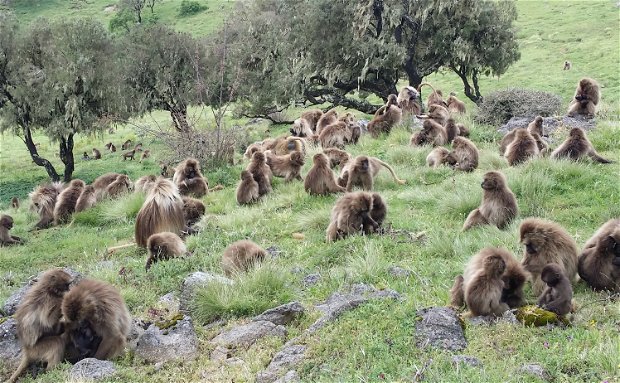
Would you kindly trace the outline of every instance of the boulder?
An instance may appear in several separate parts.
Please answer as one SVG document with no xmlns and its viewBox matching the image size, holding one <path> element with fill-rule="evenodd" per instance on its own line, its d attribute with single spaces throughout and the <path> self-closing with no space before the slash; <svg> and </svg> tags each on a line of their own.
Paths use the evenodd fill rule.
<svg viewBox="0 0 620 383">
<path fill-rule="evenodd" d="M 164 330 L 159 329 L 156 325 L 152 324 L 148 328 L 139 338 L 135 352 L 138 356 L 151 363 L 165 362 L 173 360 L 190 360 L 195 359 L 198 355 L 198 340 L 190 317 L 185 316 L 182 320 L 178 321 L 174 326 Z"/>
<path fill-rule="evenodd" d="M 289 323 L 296 318 L 300 316 L 304 313 L 304 308 L 299 302 L 295 301 L 268 310 L 257 316 L 252 321 L 268 321 L 273 323 L 277 325 L 285 325 Z"/>
<path fill-rule="evenodd" d="M 415 331 L 416 345 L 419 347 L 433 347 L 453 351 L 458 351 L 462 350 L 467 346 L 467 342 L 465 338 L 461 320 L 458 316 L 454 309 L 447 307 L 431 307 L 422 309 L 417 312 L 417 321 Z"/>
<path fill-rule="evenodd" d="M 113 362 L 105 360 L 100 360 L 93 358 L 86 358 L 76 363 L 71 369 L 69 374 L 71 381 L 90 381 L 99 380 L 113 376 L 116 372 L 116 368 Z"/>
</svg>

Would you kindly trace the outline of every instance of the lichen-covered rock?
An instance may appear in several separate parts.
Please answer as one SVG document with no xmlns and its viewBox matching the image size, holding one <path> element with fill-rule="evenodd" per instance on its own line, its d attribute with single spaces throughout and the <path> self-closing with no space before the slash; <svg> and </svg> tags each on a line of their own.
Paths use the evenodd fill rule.
<svg viewBox="0 0 620 383">
<path fill-rule="evenodd" d="M 409 270 L 405 269 L 398 266 L 391 266 L 388 270 L 389 274 L 397 278 L 404 278 L 408 277 L 413 273 Z"/>
<path fill-rule="evenodd" d="M 573 127 L 578 127 L 587 131 L 593 129 L 595 126 L 595 119 L 588 119 L 581 116 L 572 117 L 564 116 L 559 116 L 557 117 L 543 117 L 543 131 L 545 135 L 551 134 L 556 130 L 563 127 L 569 129 Z M 530 122 L 534 121 L 534 117 L 512 117 L 509 121 L 498 129 L 498 132 L 505 134 L 517 128 L 526 128 Z"/>
<path fill-rule="evenodd" d="M 19 363 L 21 347 L 17 337 L 17 333 L 16 322 L 14 318 L 9 318 L 1 323 L 0 324 L 0 359 L 10 367 L 15 369 Z"/>
<path fill-rule="evenodd" d="M 515 316 L 520 322 L 527 326 L 544 326 L 549 324 L 566 325 L 570 325 L 569 321 L 566 317 L 560 316 L 552 312 L 543 309 L 534 305 L 528 305 L 516 309 Z"/>
<path fill-rule="evenodd" d="M 186 316 L 172 327 L 163 330 L 152 324 L 140 337 L 134 353 L 140 357 L 151 363 L 164 362 L 172 360 L 191 360 L 196 358 L 198 353 L 198 341 L 191 319 Z"/>
<path fill-rule="evenodd" d="M 473 367 L 482 367 L 483 365 L 481 361 L 477 358 L 471 356 L 463 355 L 454 355 L 451 360 L 453 365 L 457 365 L 462 364 L 467 365 Z"/>
<path fill-rule="evenodd" d="M 416 344 L 420 347 L 432 347 L 454 351 L 459 351 L 464 349 L 467 345 L 461 320 L 453 309 L 448 307 L 432 307 L 419 310 L 417 314 L 417 319 L 415 331 Z"/>
<path fill-rule="evenodd" d="M 129 335 L 127 336 L 128 348 L 134 351 L 137 346 L 139 339 L 145 331 L 149 326 L 151 324 L 141 320 L 143 319 L 134 318 L 131 325 Z"/>
<path fill-rule="evenodd" d="M 318 273 L 313 273 L 315 274 L 310 274 L 306 276 L 302 279 L 302 283 L 304 287 L 308 287 L 312 286 L 316 284 L 321 280 L 322 276 Z"/>
<path fill-rule="evenodd" d="M 296 318 L 302 315 L 304 311 L 304 308 L 299 302 L 295 301 L 268 310 L 257 316 L 252 321 L 268 321 L 273 323 L 277 325 L 285 325 L 289 323 Z"/>
<path fill-rule="evenodd" d="M 203 272 L 195 272 L 190 275 L 183 281 L 179 301 L 179 308 L 182 313 L 189 314 L 195 294 L 196 289 L 206 287 L 209 283 L 213 282 L 229 284 L 233 284 L 233 281 L 225 277 Z"/>
<path fill-rule="evenodd" d="M 519 368 L 519 372 L 523 374 L 530 375 L 538 378 L 542 380 L 549 381 L 551 377 L 547 371 L 539 364 L 524 364 Z"/>
<path fill-rule="evenodd" d="M 116 373 L 116 368 L 113 362 L 104 360 L 100 360 L 93 358 L 86 358 L 75 364 L 71 369 L 69 375 L 71 380 L 76 381 L 87 381 L 100 380 L 112 376 Z"/>
<path fill-rule="evenodd" d="M 256 383 L 270 383 L 278 381 L 280 379 L 284 379 L 291 371 L 291 369 L 300 364 L 304 359 L 306 350 L 306 346 L 302 345 L 291 345 L 284 348 L 276 354 L 266 369 L 258 373 L 256 377 Z M 295 381 L 293 380 L 283 380 L 286 381 Z M 289 379 L 293 377 L 290 375 Z"/>
<path fill-rule="evenodd" d="M 180 302 L 179 300 L 173 292 L 166 294 L 159 299 L 158 302 L 158 306 L 162 307 L 170 312 L 178 312 L 180 308 Z"/>
<path fill-rule="evenodd" d="M 234 327 L 226 331 L 221 333 L 212 339 L 212 343 L 229 348 L 248 347 L 255 343 L 259 339 L 265 336 L 275 336 L 284 339 L 287 332 L 285 327 L 268 321 L 253 321 L 246 324 Z"/>
</svg>

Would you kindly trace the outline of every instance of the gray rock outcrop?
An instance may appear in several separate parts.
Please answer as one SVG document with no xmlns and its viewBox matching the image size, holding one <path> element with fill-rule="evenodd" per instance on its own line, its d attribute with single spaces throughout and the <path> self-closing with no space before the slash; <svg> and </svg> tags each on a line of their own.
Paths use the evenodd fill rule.
<svg viewBox="0 0 620 383">
<path fill-rule="evenodd" d="M 191 319 L 186 316 L 172 327 L 164 330 L 160 329 L 154 324 L 150 325 L 146 331 L 139 337 L 135 351 L 136 355 L 151 363 L 165 362 L 173 360 L 191 360 L 196 358 L 198 354 L 198 341 Z"/>
<path fill-rule="evenodd" d="M 113 362 L 105 360 L 100 360 L 93 358 L 86 358 L 76 363 L 71 369 L 69 375 L 71 380 L 76 381 L 91 381 L 100 380 L 112 376 L 116 373 L 116 368 Z"/>
<path fill-rule="evenodd" d="M 460 319 L 452 308 L 444 307 L 432 307 L 419 310 L 417 314 L 418 318 L 415 331 L 416 343 L 418 347 L 432 347 L 454 351 L 459 351 L 464 349 L 467 345 Z"/>
</svg>

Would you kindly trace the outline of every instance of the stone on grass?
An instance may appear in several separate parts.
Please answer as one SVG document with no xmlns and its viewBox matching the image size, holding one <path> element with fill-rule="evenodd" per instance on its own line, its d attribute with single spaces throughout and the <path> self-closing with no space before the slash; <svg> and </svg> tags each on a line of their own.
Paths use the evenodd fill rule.
<svg viewBox="0 0 620 383">
<path fill-rule="evenodd" d="M 180 305 L 179 299 L 177 298 L 175 294 L 171 292 L 159 298 L 158 303 L 158 305 L 172 313 L 177 312 L 179 311 Z"/>
<path fill-rule="evenodd" d="M 291 372 L 292 368 L 296 366 L 303 361 L 305 354 L 306 346 L 302 345 L 292 345 L 284 348 L 276 354 L 266 369 L 258 373 L 256 377 L 256 383 L 271 383 L 276 381 L 281 377 L 283 378 Z"/>
<path fill-rule="evenodd" d="M 255 343 L 259 339 L 265 336 L 275 336 L 284 339 L 287 332 L 284 326 L 278 325 L 268 321 L 253 321 L 246 324 L 234 327 L 226 331 L 221 333 L 212 339 L 212 343 L 229 348 L 248 347 Z"/>
<path fill-rule="evenodd" d="M 397 278 L 404 278 L 408 277 L 413 273 L 409 270 L 405 269 L 398 266 L 391 266 L 388 270 L 389 274 Z"/>
<path fill-rule="evenodd" d="M 71 380 L 76 381 L 88 381 L 99 380 L 113 376 L 116 372 L 116 368 L 113 362 L 105 360 L 100 360 L 93 358 L 86 358 L 76 363 L 71 369 L 69 375 Z"/>
<path fill-rule="evenodd" d="M 596 120 L 594 119 L 590 119 L 580 116 L 573 117 L 563 116 L 556 117 L 543 117 L 543 131 L 545 135 L 549 135 L 559 128 L 564 127 L 567 129 L 574 127 L 578 127 L 588 131 L 594 128 Z M 517 128 L 526 128 L 530 122 L 534 121 L 534 117 L 513 117 L 505 124 L 498 129 L 498 132 L 505 134 Z"/>
<path fill-rule="evenodd" d="M 418 311 L 415 333 L 417 347 L 431 347 L 454 351 L 458 351 L 464 349 L 467 345 L 461 321 L 454 309 L 447 307 L 430 307 Z"/>
<path fill-rule="evenodd" d="M 16 319 L 12 318 L 9 318 L 0 324 L 0 359 L 10 367 L 16 368 L 19 363 L 21 347 L 17 337 Z"/>
<path fill-rule="evenodd" d="M 208 284 L 212 282 L 228 284 L 232 284 L 233 281 L 225 277 L 203 272 L 194 272 L 183 281 L 179 301 L 179 307 L 180 311 L 186 314 L 190 312 L 190 311 L 195 294 L 197 288 L 203 288 L 208 286 Z"/>
<path fill-rule="evenodd" d="M 302 283 L 304 287 L 308 287 L 312 286 L 316 284 L 321 280 L 322 276 L 318 273 L 313 273 L 315 274 L 310 274 L 306 276 L 302 279 Z"/>
<path fill-rule="evenodd" d="M 299 302 L 295 301 L 268 310 L 257 316 L 252 321 L 268 321 L 273 323 L 277 325 L 285 325 L 289 323 L 296 318 L 302 315 L 304 311 L 304 308 Z"/>
<path fill-rule="evenodd" d="M 533 376 L 538 378 L 542 380 L 549 381 L 551 377 L 547 371 L 539 364 L 531 363 L 533 364 L 524 364 L 519 368 L 519 372 L 523 374 Z"/>
<path fill-rule="evenodd" d="M 174 326 L 164 330 L 159 329 L 156 325 L 152 324 L 140 337 L 135 351 L 136 355 L 151 363 L 164 362 L 175 360 L 191 360 L 196 358 L 198 354 L 198 341 L 191 319 L 186 316 L 178 322 Z"/>
<path fill-rule="evenodd" d="M 482 367 L 482 363 L 478 358 L 470 356 L 464 355 L 454 355 L 451 360 L 453 365 L 459 365 L 461 364 L 473 367 Z"/>
</svg>

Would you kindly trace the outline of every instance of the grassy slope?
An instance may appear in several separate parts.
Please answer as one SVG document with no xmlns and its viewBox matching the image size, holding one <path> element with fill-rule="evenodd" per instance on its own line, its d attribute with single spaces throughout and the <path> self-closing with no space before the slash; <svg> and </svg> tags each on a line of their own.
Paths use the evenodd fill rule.
<svg viewBox="0 0 620 383">
<path fill-rule="evenodd" d="M 518 221 L 504 231 L 487 227 L 459 233 L 466 214 L 479 203 L 481 191 L 478 185 L 485 170 L 502 169 L 518 199 L 522 217 L 539 216 L 555 220 L 567 228 L 581 246 L 606 219 L 620 216 L 619 165 L 556 162 L 544 159 L 511 169 L 497 153 L 497 137 L 492 127 L 476 125 L 466 116 L 463 121 L 472 129 L 473 140 L 482 150 L 481 167 L 471 174 L 455 173 L 448 169 L 431 170 L 423 166 L 429 148 L 408 148 L 409 133 L 402 127 L 383 140 L 365 139 L 350 152 L 375 155 L 393 164 L 399 176 L 409 181 L 405 187 L 397 186 L 385 175 L 381 175 L 375 187 L 389 203 L 388 223 L 396 229 L 425 234 L 425 240 L 410 243 L 401 237 L 355 237 L 327 246 L 322 239 L 335 197 L 309 197 L 299 183 L 285 184 L 276 179 L 273 193 L 257 206 L 237 208 L 232 191 L 243 164 L 226 171 L 206 169 L 211 183 L 223 183 L 228 189 L 204 197 L 209 215 L 202 221 L 203 232 L 187 241 L 194 257 L 157 264 L 148 275 L 143 270 L 145 255 L 136 249 L 117 252 L 104 261 L 103 248 L 131 239 L 135 214 L 141 203 L 140 195 L 109 202 L 79 216 L 72 225 L 27 234 L 36 219 L 23 207 L 16 211 L 5 208 L 9 197 L 15 194 L 22 196 L 46 175 L 28 161 L 28 156 L 20 140 L 2 135 L 1 185 L 3 209 L 15 218 L 16 234 L 29 239 L 24 247 L 1 250 L 0 274 L 3 279 L 0 296 L 4 300 L 26 277 L 50 266 L 71 266 L 93 277 L 104 279 L 119 287 L 133 314 L 147 318 L 158 297 L 177 288 L 186 274 L 199 269 L 219 273 L 219 256 L 229 242 L 250 237 L 265 247 L 276 245 L 283 253 L 269 263 L 289 280 L 291 295 L 309 307 L 348 283 L 361 281 L 397 290 L 406 296 L 405 302 L 374 302 L 348 313 L 307 341 L 311 355 L 298 371 L 307 381 L 376 381 L 411 380 L 417 369 L 429 363 L 425 373 L 427 381 L 531 381 L 515 371 L 523 362 L 542 363 L 558 381 L 612 381 L 620 379 L 617 326 L 620 321 L 619 303 L 608 300 L 605 293 L 594 293 L 580 283 L 574 288 L 578 309 L 571 329 L 535 329 L 503 325 L 466 328 L 470 347 L 463 353 L 479 357 L 485 364 L 484 370 L 451 367 L 449 354 L 417 350 L 412 340 L 416 309 L 447 303 L 447 290 L 469 257 L 484 246 L 504 246 L 520 256 L 517 231 Z M 610 2 L 585 3 L 521 2 L 519 8 L 523 59 L 499 80 L 484 80 L 483 90 L 533 83 L 532 87 L 560 93 L 568 102 L 578 79 L 584 74 L 599 79 L 603 85 L 604 118 L 590 137 L 601 154 L 620 161 L 620 136 L 617 121 L 619 95 L 618 62 L 618 12 Z M 239 353 L 248 368 L 217 365 L 208 361 L 208 340 L 216 330 L 199 330 L 203 356 L 194 362 L 172 364 L 157 372 L 128 355 L 119 361 L 121 375 L 109 381 L 250 381 L 282 344 L 271 338 Z M 143 164 L 121 162 L 118 156 L 106 155 L 103 161 L 79 162 L 75 175 L 90 182 L 96 175 L 113 170 L 127 172 L 133 178 L 157 171 L 158 154 Z M 580 53 L 581 47 L 570 48 L 569 37 L 586 26 L 578 27 L 586 11 L 596 18 L 599 35 L 583 38 L 582 44 L 590 43 L 594 60 Z M 124 126 L 114 136 L 78 139 L 76 154 L 111 140 L 118 144 L 136 134 Z M 390 277 L 387 268 L 394 263 L 415 272 L 408 280 Z M 429 80 L 443 89 L 459 89 L 458 83 L 450 76 L 436 75 Z M 311 311 L 307 317 L 289 327 L 290 336 L 298 335 L 318 314 Z M 63 381 L 68 365 L 36 379 L 45 382 Z M 318 271 L 324 278 L 316 285 L 304 290 L 300 278 Z M 52 157 L 53 144 L 41 137 L 42 152 Z M 574 62 L 574 70 L 564 73 L 561 69 L 565 57 Z M 290 238 L 293 231 L 304 232 L 304 241 Z M 271 129 L 271 135 L 284 132 L 285 127 Z M 146 147 L 157 148 L 158 144 L 143 140 Z M 304 270 L 300 273 L 290 273 L 293 266 Z M 558 132 L 557 143 L 566 132 Z M 118 275 L 123 266 L 126 276 Z"/>
</svg>

